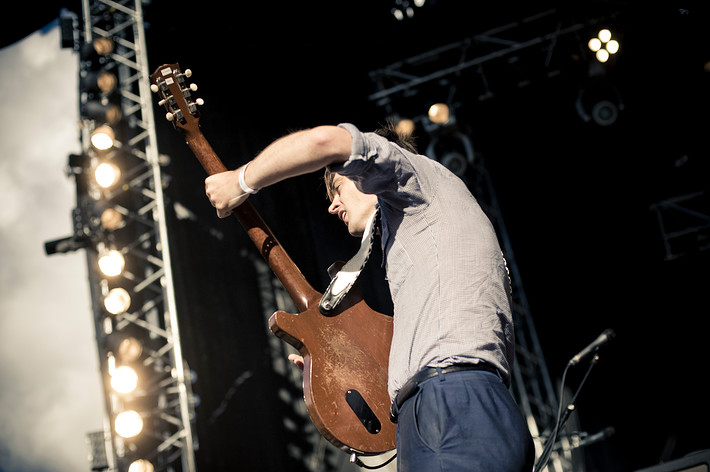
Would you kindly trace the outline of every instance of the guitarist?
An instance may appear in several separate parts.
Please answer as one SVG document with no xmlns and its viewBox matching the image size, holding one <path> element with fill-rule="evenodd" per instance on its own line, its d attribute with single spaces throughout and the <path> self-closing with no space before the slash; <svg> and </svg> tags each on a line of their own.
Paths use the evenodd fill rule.
<svg viewBox="0 0 710 472">
<path fill-rule="evenodd" d="M 493 227 L 464 183 L 441 164 L 417 153 L 409 140 L 399 137 L 391 126 L 365 134 L 349 123 L 336 126 L 322 126 L 287 135 L 270 144 L 254 160 L 235 170 L 216 174 L 206 178 L 206 193 L 221 219 L 260 189 L 290 177 L 326 168 L 325 179 L 331 204 L 327 210 L 344 222 L 352 236 L 361 236 L 374 212 L 379 209 L 379 227 L 394 310 L 394 329 L 389 361 L 388 389 L 392 402 L 392 420 L 397 423 L 398 471 L 456 471 L 531 472 L 534 459 L 532 440 L 523 417 L 508 390 L 514 355 L 514 334 L 508 272 Z"/>
</svg>

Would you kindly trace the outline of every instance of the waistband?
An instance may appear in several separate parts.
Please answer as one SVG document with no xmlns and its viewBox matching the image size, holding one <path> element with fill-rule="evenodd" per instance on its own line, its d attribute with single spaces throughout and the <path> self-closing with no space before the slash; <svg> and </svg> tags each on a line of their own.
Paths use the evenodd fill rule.
<svg viewBox="0 0 710 472">
<path fill-rule="evenodd" d="M 412 397 L 416 392 L 418 385 L 424 381 L 434 377 L 448 373 L 473 370 L 490 372 L 499 375 L 498 369 L 486 362 L 457 364 L 441 368 L 431 367 L 425 367 L 409 379 L 400 390 L 395 398 L 390 410 L 390 418 L 393 423 L 397 423 L 397 410 L 403 405 L 405 401 Z"/>
</svg>

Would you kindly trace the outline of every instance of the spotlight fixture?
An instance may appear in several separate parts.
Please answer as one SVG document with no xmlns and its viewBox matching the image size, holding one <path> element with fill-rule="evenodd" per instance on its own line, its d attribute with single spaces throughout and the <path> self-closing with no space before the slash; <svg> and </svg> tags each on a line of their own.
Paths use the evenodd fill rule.
<svg viewBox="0 0 710 472">
<path fill-rule="evenodd" d="M 111 377 L 111 385 L 114 390 L 119 393 L 130 393 L 136 389 L 138 382 L 138 376 L 135 370 L 129 366 L 121 366 L 116 368 Z"/>
<path fill-rule="evenodd" d="M 92 133 L 90 139 L 92 144 L 96 149 L 100 151 L 104 151 L 110 149 L 114 144 L 115 134 L 112 128 L 106 125 L 98 126 Z"/>
<path fill-rule="evenodd" d="M 103 69 L 98 71 L 87 71 L 83 73 L 80 82 L 82 90 L 94 93 L 102 93 L 107 94 L 113 92 L 118 87 L 118 80 L 115 74 L 109 71 Z"/>
<path fill-rule="evenodd" d="M 154 472 L 154 467 L 152 463 L 144 459 L 139 459 L 132 462 L 128 468 L 128 472 Z"/>
<path fill-rule="evenodd" d="M 575 102 L 575 109 L 582 120 L 586 122 L 592 122 L 600 126 L 610 126 L 616 122 L 620 114 L 625 108 L 621 95 L 618 89 L 612 84 L 604 82 L 593 82 L 580 89 L 578 96 Z"/>
<path fill-rule="evenodd" d="M 107 162 L 103 162 L 96 167 L 94 174 L 97 184 L 103 188 L 109 188 L 115 185 L 120 178 L 121 174 L 120 169 L 115 164 Z"/>
<path fill-rule="evenodd" d="M 142 431 L 143 427 L 143 421 L 139 413 L 133 410 L 128 410 L 117 414 L 115 421 L 115 430 L 117 434 L 123 438 L 129 438 L 134 437 Z"/>
<path fill-rule="evenodd" d="M 415 124 L 413 120 L 409 119 L 401 119 L 397 121 L 395 127 L 395 131 L 402 136 L 407 136 L 405 137 L 411 136 L 414 132 L 415 128 Z"/>
<path fill-rule="evenodd" d="M 101 226 L 105 229 L 109 231 L 114 231 L 120 228 L 124 225 L 124 216 L 115 208 L 110 207 L 105 209 L 101 212 L 100 219 Z"/>
<path fill-rule="evenodd" d="M 444 103 L 435 103 L 429 108 L 428 112 L 428 116 L 432 123 L 440 125 L 444 125 L 450 122 L 451 117 L 450 110 L 449 106 Z"/>
<path fill-rule="evenodd" d="M 104 306 L 109 313 L 116 315 L 124 313 L 130 308 L 131 298 L 129 294 L 125 289 L 118 287 L 110 290 L 104 299 Z"/>
<path fill-rule="evenodd" d="M 118 359 L 123 362 L 133 362 L 139 359 L 143 351 L 142 343 L 136 337 L 129 336 L 120 340 L 116 349 L 115 353 Z"/>
<path fill-rule="evenodd" d="M 110 250 L 105 252 L 99 257 L 98 262 L 99 269 L 105 276 L 110 277 L 118 276 L 123 271 L 125 264 L 125 260 L 121 252 L 114 250 Z"/>
<path fill-rule="evenodd" d="M 114 52 L 115 44 L 110 38 L 102 37 L 97 37 L 92 41 L 83 45 L 81 49 L 81 56 L 83 60 L 95 62 L 97 58 L 107 56 Z"/>
<path fill-rule="evenodd" d="M 473 145 L 469 137 L 460 132 L 456 131 L 440 136 L 434 136 L 427 147 L 426 151 L 426 155 L 433 159 L 438 161 L 459 177 L 463 177 L 469 166 L 474 163 L 475 155 Z"/>
<path fill-rule="evenodd" d="M 415 13 L 415 8 L 420 8 L 424 6 L 427 0 L 413 0 L 410 4 L 410 0 L 395 0 L 395 4 L 391 11 L 392 14 L 397 21 L 402 21 L 406 18 L 413 18 Z"/>
<path fill-rule="evenodd" d="M 608 61 L 611 55 L 616 54 L 619 49 L 619 42 L 612 38 L 612 32 L 608 29 L 603 29 L 598 32 L 597 37 L 591 38 L 588 43 L 589 49 L 596 54 L 595 55 L 598 61 L 603 63 Z"/>
<path fill-rule="evenodd" d="M 122 117 L 122 111 L 120 106 L 114 103 L 105 103 L 101 101 L 92 100 L 85 103 L 81 108 L 81 112 L 83 116 L 89 119 L 114 125 L 118 124 Z M 105 134 L 112 139 L 109 143 L 107 140 L 107 149 L 111 147 L 113 139 L 113 134 L 108 134 L 109 130 L 102 130 L 98 129 L 93 133 L 100 134 L 98 133 Z M 106 139 L 105 137 L 96 139 Z"/>
<path fill-rule="evenodd" d="M 44 242 L 45 250 L 46 255 L 51 255 L 63 253 L 68 253 L 89 247 L 91 242 L 88 237 L 78 237 L 75 235 Z"/>
</svg>

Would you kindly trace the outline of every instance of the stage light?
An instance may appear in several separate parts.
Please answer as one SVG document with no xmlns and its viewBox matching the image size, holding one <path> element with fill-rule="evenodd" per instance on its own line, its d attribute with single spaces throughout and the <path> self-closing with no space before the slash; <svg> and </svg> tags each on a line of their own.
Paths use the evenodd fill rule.
<svg viewBox="0 0 710 472">
<path fill-rule="evenodd" d="M 129 465 L 128 472 L 154 472 L 154 467 L 152 463 L 144 459 L 141 459 L 134 461 Z"/>
<path fill-rule="evenodd" d="M 108 103 L 106 104 L 95 100 L 91 100 L 84 104 L 81 109 L 82 116 L 95 121 L 104 122 L 110 125 L 115 125 L 122 119 L 122 111 L 119 105 L 112 103 Z M 113 140 L 112 134 L 107 135 Z M 111 145 L 109 143 L 107 150 Z"/>
<path fill-rule="evenodd" d="M 107 56 L 114 51 L 115 45 L 111 39 L 103 37 L 98 37 L 89 43 L 85 43 L 82 47 L 81 53 L 82 59 L 92 61 L 97 58 Z"/>
<path fill-rule="evenodd" d="M 119 393 L 130 393 L 136 389 L 138 381 L 138 376 L 135 370 L 129 366 L 121 366 L 116 368 L 111 377 L 111 385 L 114 390 Z"/>
<path fill-rule="evenodd" d="M 92 45 L 97 54 L 102 56 L 106 56 L 112 53 L 114 49 L 114 43 L 111 39 L 103 37 L 98 37 L 93 40 Z"/>
<path fill-rule="evenodd" d="M 116 250 L 110 250 L 105 252 L 99 257 L 98 262 L 99 268 L 102 273 L 108 277 L 113 277 L 118 275 L 122 272 L 125 265 L 125 260 L 122 254 Z"/>
<path fill-rule="evenodd" d="M 124 217 L 119 211 L 114 208 L 107 208 L 100 214 L 100 221 L 103 228 L 110 231 L 113 231 L 122 227 L 124 223 Z"/>
<path fill-rule="evenodd" d="M 619 44 L 617 40 L 612 39 L 612 32 L 608 29 L 603 29 L 598 32 L 597 37 L 591 38 L 588 43 L 589 49 L 596 54 L 595 55 L 598 61 L 603 63 L 608 61 L 611 55 L 617 53 L 619 50 Z"/>
<path fill-rule="evenodd" d="M 143 427 L 143 421 L 140 414 L 133 410 L 129 410 L 120 413 L 116 416 L 115 423 L 115 430 L 118 435 L 124 438 L 129 438 L 134 437 L 142 431 Z"/>
<path fill-rule="evenodd" d="M 118 80 L 115 74 L 109 71 L 101 69 L 103 70 L 85 72 L 82 76 L 80 82 L 80 86 L 83 91 L 94 93 L 101 93 L 108 94 L 116 90 L 118 84 Z"/>
<path fill-rule="evenodd" d="M 76 251 L 80 249 L 87 248 L 92 244 L 88 237 L 78 237 L 75 235 L 45 242 L 45 254 L 50 255 L 61 253 L 67 253 Z"/>
<path fill-rule="evenodd" d="M 94 173 L 97 184 L 103 188 L 108 188 L 116 184 L 120 177 L 121 173 L 119 168 L 115 164 L 104 162 L 97 166 Z"/>
<path fill-rule="evenodd" d="M 131 298 L 128 292 L 124 289 L 119 287 L 120 288 L 112 288 L 104 299 L 104 306 L 109 313 L 116 315 L 124 313 L 130 308 Z"/>
<path fill-rule="evenodd" d="M 591 112 L 593 121 L 602 126 L 608 126 L 616 122 L 619 112 L 618 108 L 615 103 L 608 100 L 602 100 L 593 105 Z"/>
<path fill-rule="evenodd" d="M 597 37 L 590 39 L 588 43 L 588 46 L 591 51 L 596 52 L 601 49 L 602 45 L 602 44 L 601 40 Z"/>
<path fill-rule="evenodd" d="M 607 43 L 606 48 L 610 54 L 614 54 L 618 52 L 619 48 L 619 43 L 615 40 L 611 40 Z"/>
<path fill-rule="evenodd" d="M 92 144 L 97 150 L 101 151 L 109 149 L 113 146 L 115 137 L 114 131 L 111 127 L 106 125 L 102 125 L 97 128 L 92 132 L 90 140 Z"/>
<path fill-rule="evenodd" d="M 450 170 L 456 175 L 460 177 L 464 176 L 468 168 L 475 161 L 475 154 L 472 142 L 466 134 L 456 131 L 439 136 L 434 136 L 427 147 L 425 154 L 431 158 L 438 161 Z"/>
<path fill-rule="evenodd" d="M 575 102 L 575 108 L 579 116 L 586 122 L 592 122 L 605 127 L 614 124 L 618 119 L 621 113 L 625 108 L 623 100 L 619 91 L 613 84 L 602 81 L 594 81 L 579 90 L 578 96 Z"/>
<path fill-rule="evenodd" d="M 395 131 L 399 134 L 403 136 L 407 136 L 407 137 L 412 135 L 415 129 L 415 124 L 413 120 L 409 119 L 402 119 L 396 122 Z"/>
<path fill-rule="evenodd" d="M 133 362 L 139 359 L 142 353 L 142 345 L 138 339 L 134 337 L 127 337 L 121 340 L 116 350 L 116 357 L 123 362 Z"/>
<path fill-rule="evenodd" d="M 411 5 L 409 0 L 395 0 L 395 6 L 391 9 L 391 13 L 397 21 L 402 21 L 406 18 L 413 18 L 415 11 L 415 7 L 420 8 L 424 6 L 427 0 L 413 0 Z"/>
<path fill-rule="evenodd" d="M 450 121 L 450 110 L 447 104 L 441 103 L 437 103 L 430 106 L 428 113 L 428 116 L 431 122 L 441 125 L 446 124 Z"/>
</svg>

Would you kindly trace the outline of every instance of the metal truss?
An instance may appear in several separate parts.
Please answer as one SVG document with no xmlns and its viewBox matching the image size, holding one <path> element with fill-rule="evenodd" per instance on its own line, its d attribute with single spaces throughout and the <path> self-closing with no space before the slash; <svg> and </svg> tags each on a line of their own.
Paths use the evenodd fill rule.
<svg viewBox="0 0 710 472">
<path fill-rule="evenodd" d="M 141 0 L 82 0 L 83 30 L 75 48 L 81 53 L 84 46 L 99 38 L 106 38 L 116 46 L 101 65 L 112 70 L 119 81 L 113 100 L 120 106 L 121 114 L 114 149 L 99 153 L 90 146 L 89 136 L 102 122 L 86 112 L 95 96 L 80 86 L 80 106 L 82 111 L 81 136 L 83 151 L 88 161 L 83 172 L 77 172 L 77 209 L 75 213 L 75 234 L 92 242 L 87 247 L 87 259 L 100 365 L 104 385 L 107 419 L 104 434 L 107 449 L 104 464 L 94 464 L 91 469 L 126 471 L 134 459 L 150 460 L 155 470 L 196 471 L 194 454 L 198 438 L 193 434 L 194 409 L 189 370 L 183 358 L 177 315 L 164 206 L 163 186 L 152 107 Z M 121 345 L 129 336 L 142 342 L 142 355 L 136 362 L 139 372 L 139 389 L 131 395 L 114 393 L 109 382 L 111 373 L 121 361 Z M 121 170 L 121 185 L 113 189 L 102 189 L 85 176 L 102 161 L 114 162 Z M 117 413 L 129 408 L 138 411 L 143 419 L 143 431 L 133 438 L 124 439 L 116 434 L 113 428 Z M 103 249 L 117 249 L 125 258 L 125 270 L 117 277 L 105 277 L 98 270 L 97 261 Z M 104 299 L 113 287 L 121 287 L 130 294 L 130 309 L 112 316 L 104 305 Z M 101 220 L 102 211 L 109 208 L 121 217 L 122 224 L 107 230 Z M 88 67 L 81 56 L 81 72 Z"/>
<path fill-rule="evenodd" d="M 531 73 L 538 71 L 545 76 L 553 76 L 559 73 L 554 56 L 560 37 L 580 32 L 593 22 L 574 22 L 566 26 L 560 19 L 557 11 L 553 9 L 530 16 L 519 21 L 500 26 L 457 42 L 439 47 L 370 72 L 370 78 L 377 90 L 367 97 L 378 106 L 391 106 L 392 101 L 415 94 L 426 85 L 448 83 L 459 80 L 464 72 L 474 68 L 478 81 L 474 83 L 468 82 L 466 87 L 479 89 L 479 99 L 490 98 L 493 94 L 490 88 L 491 82 L 485 67 L 503 64 L 520 87 L 529 83 Z"/>
<path fill-rule="evenodd" d="M 708 196 L 704 190 L 663 200 L 651 205 L 651 209 L 656 212 L 658 222 L 666 253 L 665 260 L 670 261 L 684 256 L 690 253 L 710 250 L 710 216 L 707 211 L 707 202 Z"/>
<path fill-rule="evenodd" d="M 545 445 L 545 441 L 552 431 L 557 420 L 557 413 L 559 402 L 546 363 L 522 282 L 522 278 L 514 255 L 513 246 L 509 237 L 490 175 L 485 165 L 483 157 L 479 155 L 474 162 L 473 179 L 467 182 L 470 188 L 492 223 L 500 240 L 509 271 L 511 283 L 516 345 L 516 356 L 513 371 L 511 390 L 525 417 L 536 447 L 538 456 Z M 548 464 L 547 470 L 558 472 L 569 471 L 582 472 L 584 465 L 572 466 L 573 458 L 563 438 L 562 451 L 556 450 Z"/>
</svg>

